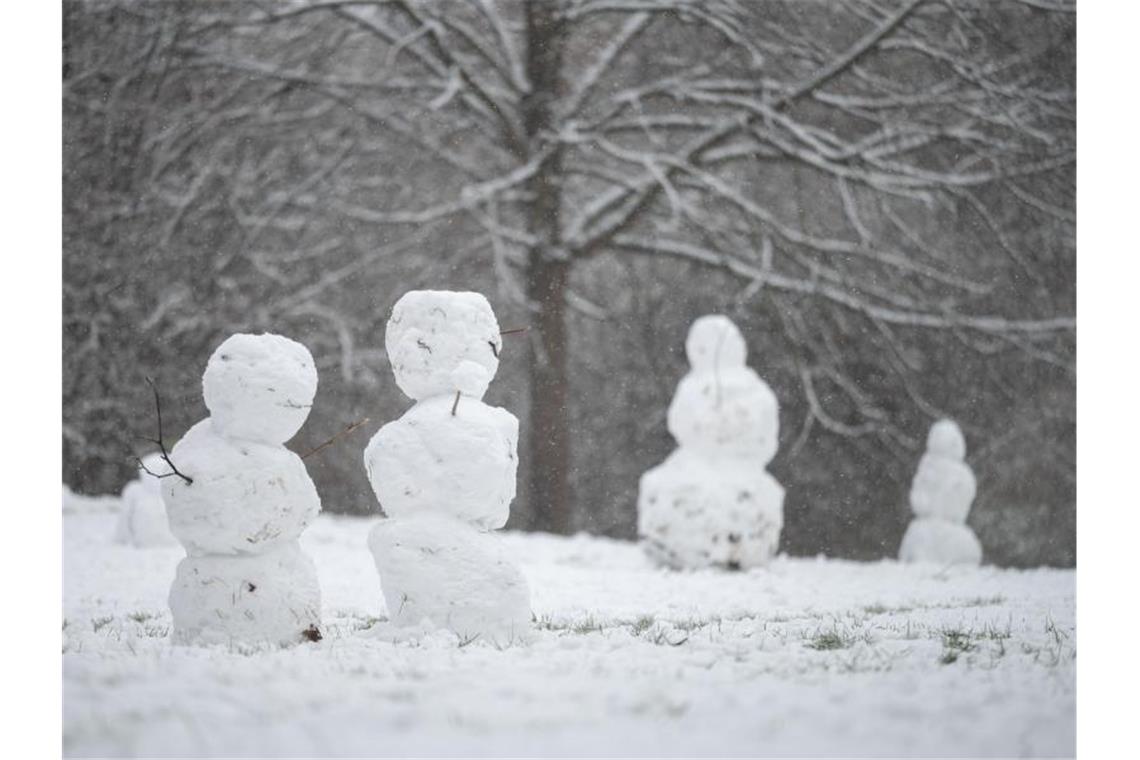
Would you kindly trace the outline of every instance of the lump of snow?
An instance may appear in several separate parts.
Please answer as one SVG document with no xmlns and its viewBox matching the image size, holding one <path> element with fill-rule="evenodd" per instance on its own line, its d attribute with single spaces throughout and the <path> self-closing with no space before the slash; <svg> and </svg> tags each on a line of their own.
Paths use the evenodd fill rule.
<svg viewBox="0 0 1140 760">
<path fill-rule="evenodd" d="M 921 517 L 932 517 L 960 523 L 966 520 L 976 493 L 976 480 L 969 466 L 964 463 L 966 444 L 959 426 L 951 420 L 943 419 L 933 425 L 928 435 L 926 451 L 920 462 L 910 490 L 910 503 L 915 514 Z"/>
<path fill-rule="evenodd" d="M 747 348 L 743 336 L 733 322 L 723 315 L 705 315 L 694 321 L 690 328 L 685 345 L 688 360 L 693 370 L 710 370 L 722 368 L 745 367 Z"/>
<path fill-rule="evenodd" d="M 744 366 L 714 370 L 693 370 L 681 380 L 668 410 L 667 425 L 669 431 L 680 445 L 708 452 L 718 452 L 757 459 L 760 466 L 769 463 L 777 452 L 779 427 L 778 414 L 778 401 L 768 385 L 750 368 Z"/>
<path fill-rule="evenodd" d="M 374 556 L 390 618 L 397 626 L 415 626 L 427 621 L 433 626 L 451 630 L 464 641 L 480 640 L 503 646 L 528 640 L 532 620 L 529 589 L 523 575 L 502 549 L 496 535 L 471 529 L 470 525 L 447 517 L 428 514 L 419 517 L 381 520 L 369 534 L 369 546 Z"/>
<path fill-rule="evenodd" d="M 464 360 L 458 364 L 450 374 L 451 382 L 455 389 L 463 395 L 481 399 L 487 389 L 492 378 L 492 374 L 482 365 L 470 360 Z"/>
<path fill-rule="evenodd" d="M 936 422 L 931 428 L 928 434 L 926 449 L 932 454 L 945 458 L 960 461 L 964 460 L 966 449 L 966 445 L 963 433 L 957 423 L 949 419 L 943 419 Z"/>
<path fill-rule="evenodd" d="M 262 554 L 243 556 L 188 556 L 179 563 L 169 599 L 173 620 L 173 640 L 181 644 L 230 644 L 234 643 L 283 645 L 303 642 L 307 630 L 319 630 L 321 606 L 319 583 L 315 566 L 296 541 L 290 541 Z"/>
<path fill-rule="evenodd" d="M 235 334 L 220 345 L 210 358 L 203 379 L 203 397 L 217 430 L 222 435 L 281 445 L 294 436 L 308 416 L 317 389 L 318 377 L 313 359 L 306 346 L 279 335 Z"/>
<path fill-rule="evenodd" d="M 776 553 L 783 520 L 784 488 L 756 462 L 743 459 L 711 460 L 692 450 L 682 447 L 672 453 L 661 466 L 651 469 L 642 476 L 639 486 L 638 531 L 647 554 L 659 563 L 676 569 L 711 566 L 729 569 L 741 569 L 763 565 Z"/>
<path fill-rule="evenodd" d="M 382 509 L 390 517 L 408 517 L 430 512 L 450 516 L 485 530 L 501 528 L 508 520 L 510 504 L 516 494 L 518 419 L 505 410 L 487 405 L 475 399 L 461 398 L 457 404 L 449 397 L 436 397 L 416 404 L 399 419 L 387 424 L 371 439 L 364 453 L 366 471 Z"/>
<path fill-rule="evenodd" d="M 480 293 L 424 290 L 408 292 L 396 303 L 387 324 L 385 336 L 386 349 L 397 384 L 406 395 L 415 400 L 422 400 L 435 395 L 453 395 L 457 391 L 481 399 L 497 370 L 502 342 L 499 326 L 487 299 Z M 478 376 L 467 363 L 481 367 L 486 376 Z"/>
<path fill-rule="evenodd" d="M 300 457 L 282 446 L 231 438 L 219 433 L 210 417 L 190 429 L 172 450 L 171 456 L 179 470 L 192 478 L 192 484 L 176 477 L 163 479 L 163 497 L 166 504 L 170 528 L 191 555 L 257 553 L 276 545 L 296 540 L 320 510 L 319 497 Z"/>
<path fill-rule="evenodd" d="M 900 546 L 899 559 L 905 562 L 927 562 L 942 565 L 960 564 L 965 565 L 979 565 L 982 559 L 982 546 L 974 533 L 967 525 L 936 519 L 916 519 L 910 523 Z"/>
</svg>

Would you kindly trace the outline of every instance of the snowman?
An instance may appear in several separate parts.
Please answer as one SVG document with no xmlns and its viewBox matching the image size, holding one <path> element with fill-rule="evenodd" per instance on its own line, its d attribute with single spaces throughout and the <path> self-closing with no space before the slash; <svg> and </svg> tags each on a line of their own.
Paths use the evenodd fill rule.
<svg viewBox="0 0 1140 760">
<path fill-rule="evenodd" d="M 211 416 L 194 425 L 173 448 L 170 458 L 178 472 L 162 481 L 170 529 L 188 552 L 178 567 L 169 598 L 173 619 L 173 637 L 176 643 L 211 644 L 288 644 L 319 639 L 320 593 L 315 566 L 298 544 L 302 532 L 320 511 L 320 499 L 300 457 L 282 445 L 297 432 L 309 414 L 318 380 L 313 358 L 303 345 L 278 335 L 235 334 L 222 343 L 210 357 L 203 379 L 204 400 Z"/>
<path fill-rule="evenodd" d="M 930 429 L 925 453 L 920 462 L 910 490 L 910 505 L 917 518 L 910 523 L 900 546 L 899 559 L 905 562 L 932 562 L 944 565 L 952 564 L 979 565 L 982 558 L 982 548 L 975 534 L 965 523 L 976 492 L 976 482 L 972 471 L 964 461 L 966 447 L 963 435 L 958 425 L 948 418 L 935 423 Z"/>
<path fill-rule="evenodd" d="M 640 480 L 638 507 L 639 534 L 646 552 L 656 561 L 674 568 L 718 567 L 734 570 L 764 565 L 776 552 L 783 523 L 784 488 L 763 469 L 776 453 L 778 441 L 778 401 L 769 387 L 746 363 L 746 344 L 740 332 L 726 316 L 708 315 L 693 322 L 685 346 L 692 370 L 681 380 L 667 414 L 667 426 L 679 446 L 662 464 L 646 472 Z"/>
<path fill-rule="evenodd" d="M 121 495 L 122 509 L 116 529 L 115 539 L 119 543 L 141 548 L 171 546 L 178 544 L 169 527 L 165 506 L 162 499 L 162 484 L 159 478 L 170 471 L 159 453 L 153 453 L 141 458 L 138 477 L 127 484 Z"/>
<path fill-rule="evenodd" d="M 487 298 L 475 292 L 410 291 L 397 301 L 386 326 L 386 349 L 398 387 L 417 403 L 400 418 L 382 427 L 365 448 L 363 464 L 385 516 L 368 536 L 390 617 L 396 626 L 426 626 L 451 630 L 465 641 L 481 640 L 501 645 L 527 639 L 532 618 L 527 582 L 491 532 L 505 525 L 516 490 L 518 420 L 510 413 L 481 400 L 497 370 L 502 343 L 499 327 Z"/>
</svg>

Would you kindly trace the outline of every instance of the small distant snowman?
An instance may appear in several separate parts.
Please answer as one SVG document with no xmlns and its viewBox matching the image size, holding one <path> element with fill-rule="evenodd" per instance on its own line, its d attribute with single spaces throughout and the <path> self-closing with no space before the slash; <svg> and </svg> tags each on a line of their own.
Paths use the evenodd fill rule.
<svg viewBox="0 0 1140 760">
<path fill-rule="evenodd" d="M 909 525 L 900 546 L 899 559 L 905 562 L 928 562 L 942 564 L 979 565 L 982 559 L 982 548 L 975 534 L 965 523 L 976 494 L 976 480 L 970 468 L 964 461 L 966 446 L 964 437 L 958 425 L 952 420 L 944 419 L 934 423 L 929 432 L 925 454 L 920 461 L 910 492 L 910 505 L 916 517 Z"/>
<path fill-rule="evenodd" d="M 386 516 L 368 536 L 390 617 L 395 626 L 424 626 L 451 630 L 465 641 L 479 640 L 502 645 L 527 639 L 532 619 L 528 584 L 518 568 L 502 549 L 493 530 L 505 526 L 516 490 L 518 419 L 506 411 L 481 401 L 498 367 L 502 344 L 499 326 L 487 298 L 475 292 L 410 291 L 396 302 L 386 328 L 386 349 L 397 384 L 416 403 L 405 415 L 381 428 L 367 446 L 363 456 L 367 475 Z"/>
<path fill-rule="evenodd" d="M 679 446 L 662 464 L 646 472 L 640 480 L 638 504 L 639 533 L 645 551 L 659 563 L 675 568 L 715 567 L 736 570 L 763 565 L 775 555 L 783 522 L 784 488 L 764 469 L 776 453 L 778 442 L 778 401 L 768 385 L 746 364 L 747 346 L 738 328 L 725 315 L 707 315 L 696 320 L 690 328 L 685 348 L 692 370 L 681 380 L 667 414 L 667 426 Z"/>
<path fill-rule="evenodd" d="M 163 478 L 163 494 L 171 530 L 188 552 L 179 565 L 169 598 L 173 619 L 172 637 L 176 643 L 211 644 L 291 644 L 319 638 L 320 592 L 315 566 L 299 545 L 300 535 L 320 511 L 320 499 L 300 457 L 282 445 L 296 434 L 309 414 L 319 381 L 312 356 L 302 344 L 275 334 L 235 334 L 222 343 L 211 356 L 203 377 L 203 396 L 211 415 L 191 428 L 171 451 L 171 459 L 181 476 Z"/>
<path fill-rule="evenodd" d="M 141 459 L 137 478 L 128 483 L 121 494 L 122 510 L 116 529 L 116 542 L 140 548 L 173 546 L 179 543 L 170 530 L 165 507 L 162 497 L 162 485 L 159 477 L 170 471 L 159 453 L 151 453 Z"/>
</svg>

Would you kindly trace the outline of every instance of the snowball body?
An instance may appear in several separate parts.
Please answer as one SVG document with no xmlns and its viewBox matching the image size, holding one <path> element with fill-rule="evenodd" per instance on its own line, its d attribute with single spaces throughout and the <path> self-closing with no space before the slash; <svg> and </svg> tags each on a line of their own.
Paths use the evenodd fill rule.
<svg viewBox="0 0 1140 760">
<path fill-rule="evenodd" d="M 173 545 L 178 542 L 170 530 L 162 493 L 162 481 L 150 473 L 161 475 L 169 469 L 159 454 L 149 454 L 141 460 L 145 470 L 140 467 L 138 477 L 127 484 L 122 493 L 122 509 L 116 531 L 117 542 L 141 548 Z"/>
<path fill-rule="evenodd" d="M 287 644 L 300 643 L 307 628 L 320 626 L 320 590 L 315 566 L 296 541 L 290 541 L 261 554 L 238 556 L 207 555 L 186 557 L 179 563 L 169 599 L 173 620 L 173 636 L 175 643 L 214 644 Z"/>
<path fill-rule="evenodd" d="M 170 452 L 174 464 L 192 483 L 178 477 L 164 478 L 162 489 L 171 531 L 187 550 L 170 593 L 175 643 L 299 643 L 307 629 L 319 625 L 320 597 L 315 568 L 297 543 L 303 531 L 320 510 L 319 497 L 301 459 L 282 445 L 304 422 L 316 390 L 317 378 L 312 357 L 304 346 L 279 335 L 236 335 L 226 340 L 212 355 L 203 378 L 204 399 L 212 415 L 191 428 Z"/>
<path fill-rule="evenodd" d="M 737 457 L 749 457 L 763 467 L 775 456 L 778 444 L 778 403 L 774 394 L 764 381 L 750 368 L 742 366 L 705 371 L 692 371 L 681 380 L 668 410 L 667 423 L 669 431 L 682 446 Z"/>
<path fill-rule="evenodd" d="M 954 564 L 977 565 L 982 561 L 982 547 L 973 531 L 967 525 L 935 519 L 915 519 L 910 523 L 900 546 L 899 557 L 903 562 L 929 562 L 944 565 Z"/>
<path fill-rule="evenodd" d="M 172 450 L 171 457 L 181 471 L 192 477 L 194 483 L 188 484 L 180 478 L 165 478 L 163 488 L 171 530 L 191 555 L 256 553 L 297 539 L 320 510 L 319 497 L 301 459 L 284 447 L 228 437 L 218 433 L 210 417 L 190 429 Z"/>
<path fill-rule="evenodd" d="M 642 475 L 639 488 L 639 532 L 647 554 L 662 563 L 675 568 L 714 566 L 738 569 L 765 564 L 776 552 L 783 523 L 784 490 L 763 468 L 776 454 L 778 442 L 778 402 L 773 392 L 755 372 L 746 366 L 746 343 L 734 324 L 724 316 L 710 314 L 693 322 L 685 346 L 692 370 L 681 380 L 668 412 L 668 427 L 679 447 L 665 462 Z"/>
<path fill-rule="evenodd" d="M 920 461 L 910 490 L 910 505 L 917 518 L 909 525 L 900 548 L 899 559 L 908 562 L 926 561 L 944 564 L 979 564 L 982 556 L 980 543 L 965 522 L 976 493 L 976 479 L 965 461 L 965 440 L 958 425 L 950 420 L 941 420 L 932 426 L 927 441 L 927 449 Z"/>
<path fill-rule="evenodd" d="M 659 563 L 674 568 L 713 566 L 736 569 L 762 565 L 775 554 L 783 524 L 783 487 L 756 462 L 743 459 L 715 461 L 683 447 L 673 452 L 662 465 L 647 472 L 641 478 L 639 490 L 639 532 L 646 552 Z"/>
<path fill-rule="evenodd" d="M 948 459 L 928 451 L 921 459 L 910 489 L 910 503 L 913 511 L 917 516 L 935 518 L 961 523 L 966 520 L 976 493 L 976 480 L 970 468 L 964 462 Z"/>
<path fill-rule="evenodd" d="M 387 424 L 371 439 L 364 453 L 365 467 L 381 507 L 389 517 L 408 517 L 430 513 L 447 515 L 487 530 L 504 527 L 509 515 L 509 507 L 516 493 L 518 419 L 504 410 L 464 397 L 456 404 L 452 397 L 438 396 L 418 403 L 400 418 Z"/>
<path fill-rule="evenodd" d="M 529 588 L 520 570 L 502 550 L 497 535 L 476 530 L 465 522 L 437 514 L 381 520 L 371 531 L 368 542 L 381 578 L 386 605 L 392 622 L 400 626 L 418 625 L 426 621 L 431 625 L 451 630 L 464 640 L 480 640 L 502 645 L 525 641 L 530 635 L 531 614 Z"/>
<path fill-rule="evenodd" d="M 480 401 L 497 369 L 501 342 L 498 325 L 488 302 L 481 294 L 440 291 L 411 291 L 398 300 L 386 329 L 386 348 L 399 388 L 418 402 L 400 418 L 382 427 L 365 448 L 363 464 L 386 517 L 372 530 L 369 540 L 389 613 L 396 625 L 431 625 L 449 629 L 464 639 L 476 638 L 501 644 L 525 640 L 530 623 L 529 589 L 520 571 L 500 550 L 497 537 L 487 531 L 504 526 L 516 491 L 518 420 L 508 412 Z"/>
<path fill-rule="evenodd" d="M 408 292 L 398 300 L 387 323 L 385 335 L 386 349 L 397 384 L 406 395 L 415 400 L 422 400 L 437 395 L 453 395 L 457 391 L 481 399 L 497 370 L 502 343 L 499 326 L 487 299 L 480 293 L 423 290 Z"/>
</svg>

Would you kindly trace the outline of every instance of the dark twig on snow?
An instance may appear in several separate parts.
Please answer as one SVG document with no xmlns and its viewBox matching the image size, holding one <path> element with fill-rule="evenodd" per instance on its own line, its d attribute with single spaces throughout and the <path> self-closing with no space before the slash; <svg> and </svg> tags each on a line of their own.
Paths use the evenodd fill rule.
<svg viewBox="0 0 1140 760">
<path fill-rule="evenodd" d="M 370 418 L 366 417 L 352 424 L 319 445 L 300 456 L 301 459 L 305 459 L 328 447 L 340 438 L 354 431 L 369 422 Z"/>
<path fill-rule="evenodd" d="M 529 327 L 521 327 L 500 331 L 501 336 L 528 332 Z M 497 345 L 493 342 L 488 342 L 496 359 L 500 358 Z"/>
<path fill-rule="evenodd" d="M 147 439 L 158 446 L 161 457 L 169 467 L 172 472 L 161 474 L 152 472 L 143 463 L 141 459 L 137 459 L 139 467 L 152 476 L 160 479 L 172 476 L 176 476 L 182 479 L 189 486 L 193 483 L 193 479 L 179 471 L 171 459 L 163 440 L 163 426 L 160 396 L 154 381 L 149 377 L 145 377 L 147 384 L 151 387 L 155 400 L 157 420 L 157 439 Z"/>
<path fill-rule="evenodd" d="M 457 391 L 451 412 L 451 416 L 456 416 L 457 408 L 461 396 L 461 392 Z"/>
</svg>

